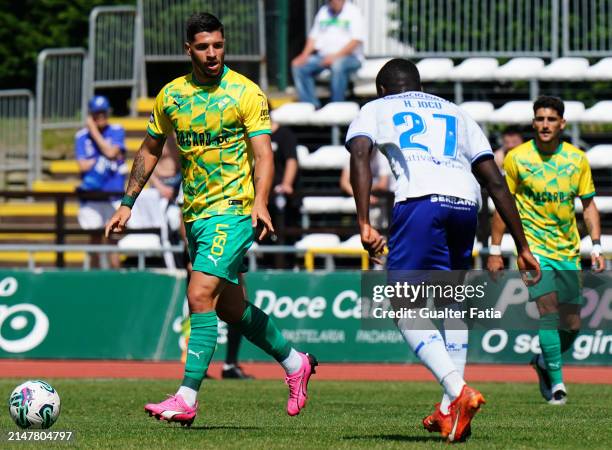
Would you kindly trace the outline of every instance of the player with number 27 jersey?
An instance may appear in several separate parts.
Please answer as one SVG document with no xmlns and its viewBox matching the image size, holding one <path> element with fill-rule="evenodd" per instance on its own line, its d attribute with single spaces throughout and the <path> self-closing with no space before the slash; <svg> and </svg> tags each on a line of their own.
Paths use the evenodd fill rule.
<svg viewBox="0 0 612 450">
<path fill-rule="evenodd" d="M 517 244 L 519 267 L 537 268 L 537 263 L 530 253 L 513 200 L 495 164 L 489 143 L 477 124 L 455 105 L 438 97 L 423 92 L 418 69 L 413 62 L 402 59 L 392 59 L 383 66 L 375 79 L 379 98 L 365 105 L 347 133 L 347 148 L 351 154 L 351 183 L 355 199 L 361 240 L 366 250 L 375 258 L 382 253 L 386 240 L 370 224 L 368 212 L 372 175 L 368 160 L 375 146 L 387 157 L 396 178 L 395 199 L 388 242 L 387 285 L 399 283 L 418 284 L 429 280 L 434 270 L 463 270 L 470 267 L 480 192 L 474 172 L 506 219 Z M 423 426 L 431 432 L 438 432 L 450 442 L 463 441 L 471 432 L 471 422 L 484 400 L 481 393 L 466 385 L 463 375 L 467 356 L 468 338 L 467 325 L 460 320 L 443 320 L 444 337 L 432 322 L 418 315 L 397 317 L 397 325 L 408 345 L 442 385 L 444 392 L 442 401 L 436 405 L 434 412 L 423 419 Z M 426 307 L 422 299 L 390 298 L 397 311 L 410 308 L 413 312 Z M 460 312 L 463 302 L 438 298 L 437 310 Z M 461 274 L 452 274 L 449 283 L 461 283 Z"/>
<path fill-rule="evenodd" d="M 478 203 L 480 199 L 480 189 L 472 173 L 471 166 L 480 158 L 493 155 L 490 144 L 477 124 L 455 104 L 436 96 L 422 92 L 411 91 L 374 100 L 364 105 L 357 119 L 351 124 L 346 138 L 347 142 L 354 137 L 362 135 L 368 137 L 376 144 L 389 160 L 393 173 L 396 178 L 395 201 L 400 202 L 407 199 L 435 194 L 456 197 Z M 385 146 L 380 144 L 392 143 L 396 146 Z"/>
<path fill-rule="evenodd" d="M 480 188 L 472 172 L 472 166 L 481 159 L 493 157 L 490 144 L 477 124 L 456 105 L 436 96 L 418 91 L 410 91 L 383 97 L 365 104 L 349 129 L 346 142 L 357 136 L 367 136 L 388 159 L 396 180 L 394 217 L 389 243 L 390 251 L 388 262 L 388 269 L 418 270 L 437 269 L 442 270 L 465 269 L 470 265 L 478 205 L 480 201 Z M 415 240 L 415 234 L 422 238 Z"/>
</svg>

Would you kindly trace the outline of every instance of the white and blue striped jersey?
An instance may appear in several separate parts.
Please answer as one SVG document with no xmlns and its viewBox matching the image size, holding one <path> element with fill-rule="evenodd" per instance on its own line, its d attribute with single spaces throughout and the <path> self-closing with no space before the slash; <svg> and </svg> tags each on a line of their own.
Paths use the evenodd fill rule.
<svg viewBox="0 0 612 450">
<path fill-rule="evenodd" d="M 355 137 L 362 136 L 368 137 L 388 159 L 395 178 L 395 202 L 436 194 L 461 198 L 480 204 L 480 188 L 472 172 L 472 164 L 484 156 L 494 156 L 490 144 L 479 126 L 455 104 L 436 96 L 418 91 L 411 91 L 378 99 L 367 103 L 362 108 L 357 118 L 351 123 L 346 138 L 346 142 Z"/>
</svg>

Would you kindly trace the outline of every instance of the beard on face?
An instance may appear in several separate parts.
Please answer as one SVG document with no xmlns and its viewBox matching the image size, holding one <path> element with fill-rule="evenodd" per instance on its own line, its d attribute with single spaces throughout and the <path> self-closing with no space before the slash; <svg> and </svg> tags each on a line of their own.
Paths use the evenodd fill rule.
<svg viewBox="0 0 612 450">
<path fill-rule="evenodd" d="M 192 61 L 198 68 L 203 74 L 210 78 L 214 78 L 218 77 L 221 73 L 223 68 L 223 57 L 217 59 L 213 62 L 208 60 L 203 62 L 199 60 L 194 56 L 191 56 Z M 218 62 L 218 68 L 214 71 L 211 70 L 209 66 L 217 64 Z"/>
</svg>

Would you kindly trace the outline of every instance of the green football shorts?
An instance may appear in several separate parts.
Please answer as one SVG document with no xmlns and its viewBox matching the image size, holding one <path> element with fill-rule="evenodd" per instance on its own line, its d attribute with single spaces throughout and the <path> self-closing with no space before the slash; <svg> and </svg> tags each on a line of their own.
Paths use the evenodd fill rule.
<svg viewBox="0 0 612 450">
<path fill-rule="evenodd" d="M 251 224 L 251 216 L 237 215 L 218 215 L 203 219 L 199 219 L 185 224 L 193 270 L 202 272 L 225 279 L 238 285 L 238 274 L 248 270 L 244 262 L 244 256 L 254 240 L 254 230 Z"/>
<path fill-rule="evenodd" d="M 530 301 L 534 301 L 538 298 L 546 294 L 553 292 L 557 292 L 558 302 L 571 304 L 582 305 L 584 301 L 582 294 L 582 285 L 580 259 L 564 261 L 555 260 L 539 255 L 534 255 L 538 259 L 542 270 L 542 279 L 534 286 L 528 287 L 529 291 Z"/>
</svg>

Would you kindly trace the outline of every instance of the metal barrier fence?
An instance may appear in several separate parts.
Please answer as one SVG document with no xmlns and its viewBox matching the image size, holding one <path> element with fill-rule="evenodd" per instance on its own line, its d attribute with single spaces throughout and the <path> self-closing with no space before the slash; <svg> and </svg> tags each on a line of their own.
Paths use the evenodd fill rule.
<svg viewBox="0 0 612 450">
<path fill-rule="evenodd" d="M 32 186 L 33 178 L 31 167 L 34 161 L 34 99 L 30 90 L 5 90 L 0 92 L 0 189 L 6 189 L 6 176 L 9 171 L 21 171 L 27 173 L 28 188 Z"/>
<path fill-rule="evenodd" d="M 96 88 L 104 88 L 131 87 L 131 111 L 134 116 L 136 112 L 136 103 L 138 92 L 138 59 L 140 54 L 137 24 L 140 20 L 136 13 L 136 6 L 106 6 L 93 8 L 89 17 L 89 43 L 88 74 L 88 98 L 92 97 Z"/>
<path fill-rule="evenodd" d="M 185 61 L 186 57 L 183 47 L 185 40 L 185 21 L 193 13 L 199 11 L 207 11 L 217 15 L 224 25 L 227 42 L 226 61 L 245 61 L 260 62 L 260 86 L 267 90 L 265 26 L 264 0 L 209 0 L 204 2 L 195 0 L 138 0 L 138 14 L 142 19 L 143 62 L 160 62 Z M 140 95 L 146 95 L 146 78 L 141 77 Z"/>
<path fill-rule="evenodd" d="M 365 46 L 366 57 L 409 56 L 424 57 L 432 56 L 461 57 L 484 56 L 496 57 L 535 56 L 555 58 L 561 54 L 565 56 L 612 56 L 612 2 L 608 0 L 353 0 L 365 16 L 368 36 Z M 306 24 L 309 31 L 316 11 L 327 1 L 323 0 L 306 0 Z"/>
<path fill-rule="evenodd" d="M 0 253 L 11 252 L 24 252 L 28 254 L 27 266 L 31 271 L 37 267 L 35 255 L 40 253 L 53 252 L 59 253 L 68 252 L 83 252 L 82 268 L 89 271 L 92 267 L 91 262 L 91 254 L 105 255 L 112 253 L 118 253 L 126 255 L 133 255 L 137 257 L 137 270 L 146 270 L 146 257 L 159 256 L 167 252 L 178 255 L 184 253 L 184 247 L 180 245 L 164 246 L 158 247 L 120 248 L 115 245 L 65 244 L 0 244 Z M 359 249 L 333 248 L 316 248 L 306 249 L 293 246 L 271 245 L 262 245 L 248 249 L 247 254 L 249 272 L 258 270 L 257 258 L 264 255 L 283 254 L 289 254 L 305 258 L 304 270 L 311 272 L 315 270 L 314 257 L 323 257 L 325 261 L 324 270 L 329 272 L 335 270 L 334 257 L 349 257 L 361 259 L 361 269 L 366 270 L 370 269 L 368 253 Z M 473 252 L 474 269 L 483 270 L 481 258 L 489 255 L 487 248 Z M 503 256 L 509 260 L 508 270 L 516 270 L 516 255 L 512 252 L 504 251 Z M 588 259 L 591 253 L 584 251 L 581 256 Z M 612 261 L 607 260 L 607 271 L 612 267 Z M 102 269 L 108 269 L 108 266 L 103 266 Z"/>
<path fill-rule="evenodd" d="M 563 0 L 562 23 L 562 39 L 563 55 L 570 56 L 607 56 L 612 54 L 612 2 L 608 0 Z"/>
<path fill-rule="evenodd" d="M 34 173 L 37 179 L 41 177 L 42 167 L 43 132 L 47 130 L 76 129 L 84 125 L 86 114 L 86 55 L 86 51 L 82 48 L 63 48 L 59 49 L 45 49 L 38 55 L 37 68 L 36 109 L 36 149 Z"/>
</svg>

